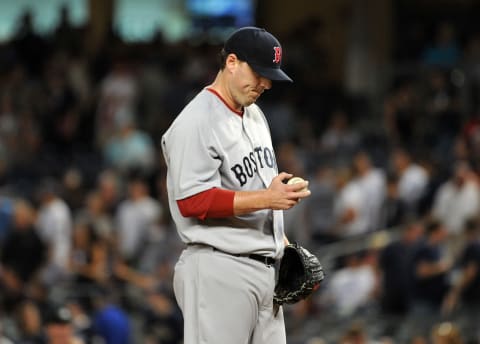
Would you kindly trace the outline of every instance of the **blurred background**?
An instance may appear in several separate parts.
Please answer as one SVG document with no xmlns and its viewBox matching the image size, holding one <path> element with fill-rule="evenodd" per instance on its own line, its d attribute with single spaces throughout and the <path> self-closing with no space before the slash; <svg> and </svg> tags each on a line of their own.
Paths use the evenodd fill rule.
<svg viewBox="0 0 480 344">
<path fill-rule="evenodd" d="M 222 40 L 237 27 L 248 25 L 263 26 L 282 41 L 285 71 L 295 80 L 293 84 L 277 84 L 258 101 L 270 123 L 279 169 L 309 179 L 312 197 L 284 214 L 288 236 L 316 253 L 325 267 L 327 279 L 309 300 L 285 308 L 288 344 L 358 343 L 479 343 L 480 305 L 480 186 L 480 29 L 477 18 L 480 2 L 473 0 L 275 0 L 0 0 L 0 323 L 1 343 L 182 343 L 183 323 L 172 293 L 172 269 L 182 248 L 170 216 L 165 187 L 165 170 L 159 138 L 186 103 L 215 77 Z"/>
</svg>

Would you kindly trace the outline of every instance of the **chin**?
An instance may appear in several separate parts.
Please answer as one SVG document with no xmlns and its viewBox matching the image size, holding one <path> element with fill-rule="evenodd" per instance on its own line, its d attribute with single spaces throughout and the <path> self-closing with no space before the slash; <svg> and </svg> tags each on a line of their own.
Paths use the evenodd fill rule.
<svg viewBox="0 0 480 344">
<path fill-rule="evenodd" d="M 242 101 L 242 106 L 245 107 L 246 107 L 256 102 L 257 98 L 247 97 L 249 98 L 244 99 L 243 103 Z"/>
</svg>

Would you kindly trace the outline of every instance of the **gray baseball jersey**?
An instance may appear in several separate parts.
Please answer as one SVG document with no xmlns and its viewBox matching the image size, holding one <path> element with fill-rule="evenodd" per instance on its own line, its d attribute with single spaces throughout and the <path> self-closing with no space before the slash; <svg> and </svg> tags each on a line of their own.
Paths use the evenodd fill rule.
<svg viewBox="0 0 480 344">
<path fill-rule="evenodd" d="M 201 243 L 213 246 L 220 250 L 235 254 L 255 253 L 279 259 L 283 251 L 283 211 L 262 210 L 245 215 L 225 218 L 208 218 L 202 221 L 196 218 L 186 218 L 181 215 L 176 202 L 214 187 L 236 190 L 257 190 L 267 188 L 278 173 L 269 128 L 264 115 L 258 106 L 253 104 L 245 108 L 243 116 L 236 114 L 212 91 L 204 89 L 185 107 L 162 137 L 162 149 L 168 169 L 167 178 L 167 185 L 170 209 L 181 239 L 186 243 Z"/>
</svg>

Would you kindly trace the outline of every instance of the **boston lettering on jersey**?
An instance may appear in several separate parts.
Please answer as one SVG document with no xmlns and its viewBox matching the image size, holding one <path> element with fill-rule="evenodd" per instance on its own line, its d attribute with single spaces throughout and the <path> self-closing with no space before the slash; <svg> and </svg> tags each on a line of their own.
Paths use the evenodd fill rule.
<svg viewBox="0 0 480 344">
<path fill-rule="evenodd" d="M 267 147 L 255 147 L 253 151 L 248 154 L 249 155 L 243 157 L 240 162 L 231 167 L 231 171 L 234 173 L 235 177 L 241 186 L 245 185 L 250 177 L 252 179 L 257 172 L 259 168 L 272 168 L 276 167 L 276 163 L 274 155 L 271 149 Z"/>
</svg>

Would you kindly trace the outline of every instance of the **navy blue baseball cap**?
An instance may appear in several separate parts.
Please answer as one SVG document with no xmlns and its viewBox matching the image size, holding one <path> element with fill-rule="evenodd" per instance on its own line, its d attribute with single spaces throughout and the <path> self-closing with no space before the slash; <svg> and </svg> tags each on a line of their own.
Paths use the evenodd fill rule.
<svg viewBox="0 0 480 344">
<path fill-rule="evenodd" d="M 288 81 L 292 82 L 292 80 L 285 72 L 281 70 L 282 56 L 282 48 L 278 40 L 271 34 L 262 28 L 252 27 L 244 27 L 233 32 L 227 39 L 224 45 L 224 49 L 227 54 L 233 53 L 241 60 L 247 62 L 252 69 L 261 76 L 274 81 Z"/>
</svg>

